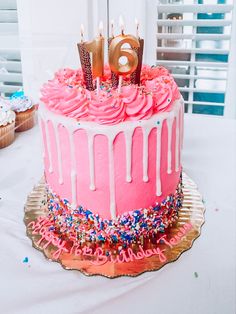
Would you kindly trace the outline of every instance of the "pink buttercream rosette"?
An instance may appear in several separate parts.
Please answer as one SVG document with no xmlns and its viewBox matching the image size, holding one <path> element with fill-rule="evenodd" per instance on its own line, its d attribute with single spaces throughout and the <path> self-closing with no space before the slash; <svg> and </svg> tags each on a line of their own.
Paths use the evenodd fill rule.
<svg viewBox="0 0 236 314">
<path fill-rule="evenodd" d="M 66 86 L 63 84 L 55 81 L 51 81 L 43 86 L 42 90 L 42 94 L 41 101 L 43 101 L 49 109 L 56 113 L 62 114 L 76 119 L 83 119 L 88 117 L 88 91 L 84 89 L 80 89 Z"/>
<path fill-rule="evenodd" d="M 104 74 L 101 78 L 101 89 L 98 96 L 96 91 L 89 92 L 84 87 L 82 70 L 63 69 L 56 72 L 54 79 L 45 84 L 42 89 L 42 95 L 41 99 L 51 111 L 79 120 L 92 121 L 102 124 L 113 125 L 125 121 L 135 121 L 144 119 L 148 119 L 157 112 L 170 111 L 173 105 L 174 100 L 178 99 L 180 95 L 178 87 L 173 78 L 165 67 L 152 67 L 144 65 L 142 69 L 141 78 L 141 86 L 127 84 L 129 77 L 126 77 L 120 95 L 117 90 L 111 87 L 111 72 L 109 67 L 105 65 Z"/>
<path fill-rule="evenodd" d="M 122 92 L 123 102 L 125 103 L 126 107 L 126 111 L 127 119 L 125 120 L 137 120 L 148 119 L 152 116 L 153 112 L 153 99 L 151 95 L 141 91 L 137 86 L 133 85 L 129 86 L 127 86 L 123 87 Z"/>
<path fill-rule="evenodd" d="M 125 111 L 125 107 L 124 103 L 122 99 L 119 95 L 112 94 L 105 92 L 101 92 L 97 96 L 96 91 L 91 93 L 91 100 L 89 106 L 89 116 L 91 117 L 92 121 L 94 121 L 100 124 L 108 124 L 113 125 L 121 122 L 125 120 L 126 115 Z"/>
<path fill-rule="evenodd" d="M 145 82 L 151 80 L 155 79 L 161 76 L 166 76 L 170 75 L 168 70 L 165 68 L 160 66 L 156 67 L 151 67 L 147 65 L 143 65 L 141 75 L 141 84 L 145 85 Z"/>
<path fill-rule="evenodd" d="M 177 96 L 178 89 L 176 89 L 176 84 L 174 80 L 169 75 L 167 76 L 161 76 L 156 78 L 152 80 L 147 80 L 145 83 L 146 88 L 150 91 L 151 91 L 153 95 L 154 105 L 154 112 L 169 111 L 171 110 L 173 103 L 175 99 L 179 98 L 179 92 Z"/>
<path fill-rule="evenodd" d="M 54 80 L 60 83 L 65 84 L 71 86 L 80 86 L 85 87 L 83 76 L 83 73 L 81 69 L 76 70 L 65 68 L 67 69 L 62 69 L 56 72 L 55 75 Z"/>
</svg>

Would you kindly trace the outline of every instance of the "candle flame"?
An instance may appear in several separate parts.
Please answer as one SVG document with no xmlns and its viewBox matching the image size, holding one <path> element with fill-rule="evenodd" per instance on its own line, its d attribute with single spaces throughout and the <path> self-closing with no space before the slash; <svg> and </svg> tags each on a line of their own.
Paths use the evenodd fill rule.
<svg viewBox="0 0 236 314">
<path fill-rule="evenodd" d="M 112 19 L 111 22 L 111 37 L 114 37 L 114 19 Z"/>
<path fill-rule="evenodd" d="M 136 32 L 136 36 L 139 37 L 139 22 L 137 18 L 135 18 Z"/>
<path fill-rule="evenodd" d="M 122 16 L 120 14 L 119 21 L 119 25 L 121 29 L 121 33 L 124 34 L 124 21 Z"/>
<path fill-rule="evenodd" d="M 101 20 L 99 23 L 99 35 L 102 36 L 103 30 L 103 23 Z"/>
</svg>

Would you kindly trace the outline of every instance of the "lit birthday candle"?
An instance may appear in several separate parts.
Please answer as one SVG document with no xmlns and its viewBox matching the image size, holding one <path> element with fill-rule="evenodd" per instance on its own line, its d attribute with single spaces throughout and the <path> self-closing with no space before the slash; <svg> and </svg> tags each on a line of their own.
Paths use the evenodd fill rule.
<svg viewBox="0 0 236 314">
<path fill-rule="evenodd" d="M 136 32 L 136 36 L 139 42 L 139 47 L 134 47 L 135 50 L 137 54 L 138 58 L 138 64 L 136 70 L 132 73 L 131 78 L 131 83 L 140 85 L 141 70 L 142 68 L 143 51 L 144 45 L 144 39 L 140 38 L 139 33 L 139 23 L 137 19 L 138 18 L 135 18 Z"/>
<path fill-rule="evenodd" d="M 119 23 L 121 30 L 121 34 L 113 38 L 110 44 L 109 55 L 109 62 L 111 71 L 115 73 L 119 76 L 118 93 L 120 93 L 122 85 L 123 77 L 134 72 L 137 67 L 138 63 L 138 58 L 136 52 L 132 48 L 139 48 L 139 41 L 135 36 L 131 35 L 126 35 L 124 31 L 124 22 L 122 17 L 119 18 Z M 127 61 L 124 65 L 120 63 L 120 57 L 126 57 Z M 127 44 L 131 47 L 127 48 L 122 48 L 123 44 Z"/>
<path fill-rule="evenodd" d="M 104 72 L 104 38 L 102 32 L 103 34 L 103 25 L 102 20 L 99 24 L 99 33 L 97 37 L 93 40 L 89 42 L 86 42 L 85 45 L 86 50 L 92 54 L 92 74 L 95 79 L 96 79 L 97 91 L 99 94 L 100 84 L 100 77 L 103 76 Z"/>
<path fill-rule="evenodd" d="M 115 88 L 118 86 L 118 82 L 119 78 L 117 74 L 115 72 L 111 71 L 111 77 L 112 87 L 116 87 Z M 114 20 L 111 20 L 111 34 L 108 39 L 108 52 L 110 47 L 111 42 L 114 37 Z"/>
</svg>

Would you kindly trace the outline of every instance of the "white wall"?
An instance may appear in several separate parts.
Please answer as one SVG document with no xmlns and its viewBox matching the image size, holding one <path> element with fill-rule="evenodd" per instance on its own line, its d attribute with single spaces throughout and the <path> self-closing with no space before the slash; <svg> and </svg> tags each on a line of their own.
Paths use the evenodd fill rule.
<svg viewBox="0 0 236 314">
<path fill-rule="evenodd" d="M 19 25 L 19 31 L 21 51 L 24 88 L 26 93 L 36 101 L 38 100 L 40 87 L 50 76 L 54 72 L 58 69 L 64 67 L 79 67 L 79 56 L 77 50 L 76 44 L 80 39 L 80 26 L 82 22 L 85 27 L 85 36 L 88 36 L 88 32 L 91 32 L 93 12 L 89 8 L 91 4 L 90 0 L 85 1 L 83 0 L 18 0 L 17 2 Z M 88 14 L 90 14 L 90 18 L 88 20 Z"/>
<path fill-rule="evenodd" d="M 103 20 L 104 24 L 104 34 L 106 35 L 106 26 L 107 13 L 106 8 L 107 0 L 17 0 L 19 27 L 19 31 L 22 62 L 23 80 L 25 92 L 32 97 L 34 101 L 38 101 L 40 88 L 44 82 L 48 80 L 57 69 L 64 67 L 69 67 L 76 68 L 80 66 L 79 57 L 76 44 L 80 39 L 80 26 L 82 22 L 85 27 L 85 38 L 90 39 L 96 35 L 99 20 Z M 154 6 L 156 1 L 150 0 L 109 0 L 110 15 L 110 19 L 115 19 L 116 23 L 116 34 L 120 33 L 118 26 L 118 20 L 120 13 L 124 17 L 126 25 L 126 33 L 131 33 L 135 34 L 135 25 L 134 20 L 136 16 L 140 22 L 140 33 L 145 39 L 145 61 L 153 65 L 155 58 L 155 51 L 153 51 L 156 29 L 156 12 L 150 9 L 149 5 Z M 149 24 L 148 28 L 144 27 Z"/>
</svg>

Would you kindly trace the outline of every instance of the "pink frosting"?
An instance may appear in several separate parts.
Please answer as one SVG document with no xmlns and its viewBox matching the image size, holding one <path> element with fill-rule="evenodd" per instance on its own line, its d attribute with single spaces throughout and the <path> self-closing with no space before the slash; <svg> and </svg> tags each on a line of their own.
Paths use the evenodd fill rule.
<svg viewBox="0 0 236 314">
<path fill-rule="evenodd" d="M 56 109 L 60 106 L 61 101 L 64 97 L 64 95 L 67 91 L 68 87 L 61 83 L 60 83 L 55 80 L 51 80 L 53 81 L 50 81 L 46 84 L 44 84 L 42 89 L 41 90 L 42 95 L 41 100 L 46 104 L 49 109 L 55 112 L 60 112 L 60 111 Z"/>
<path fill-rule="evenodd" d="M 111 72 L 110 68 L 108 64 L 105 64 L 104 67 L 104 74 L 101 80 L 105 82 L 109 80 L 111 76 Z"/>
<path fill-rule="evenodd" d="M 126 108 L 127 120 L 135 120 L 148 119 L 152 116 L 153 112 L 153 98 L 150 94 L 144 93 L 138 90 L 138 88 L 134 86 L 124 86 L 123 89 L 122 94 L 124 103 L 126 104 Z"/>
<path fill-rule="evenodd" d="M 73 88 L 66 86 L 61 83 L 55 81 L 51 81 L 43 87 L 42 92 L 42 96 L 41 100 L 46 104 L 49 109 L 57 113 L 63 114 L 70 117 L 78 119 L 88 117 L 88 103 L 87 94 L 90 92 L 83 90 L 78 90 L 77 88 Z"/>
<path fill-rule="evenodd" d="M 90 95 L 92 96 L 91 101 L 89 105 L 89 114 L 93 121 L 97 122 L 101 124 L 109 124 L 111 125 L 116 124 L 125 120 L 125 108 L 124 103 L 121 98 L 117 95 L 113 95 L 106 92 L 100 92 L 98 97 L 95 91 Z"/>
<path fill-rule="evenodd" d="M 74 86 L 82 86 L 84 85 L 83 78 L 83 73 L 81 69 L 76 70 L 65 68 L 67 69 L 62 69 L 58 71 L 55 73 L 55 77 L 54 79 L 60 83 L 69 85 Z"/>
<path fill-rule="evenodd" d="M 63 114 L 73 118 L 79 119 L 88 117 L 88 103 L 89 105 L 88 99 L 86 93 L 84 93 L 84 91 L 73 90 L 64 100 L 63 105 L 61 109 L 61 111 Z"/>
<path fill-rule="evenodd" d="M 144 84 L 145 84 L 145 81 L 150 80 L 152 80 L 156 78 L 161 76 L 165 76 L 169 75 L 169 71 L 165 68 L 160 66 L 161 67 L 151 67 L 147 65 L 145 65 L 142 67 L 141 78 L 141 83 Z"/>
<path fill-rule="evenodd" d="M 147 89 L 151 91 L 153 93 L 154 105 L 154 112 L 166 111 L 170 111 L 172 106 L 172 100 L 174 100 L 172 87 L 171 80 L 169 76 L 162 76 L 149 81 L 145 82 Z"/>
<path fill-rule="evenodd" d="M 179 99 L 181 96 L 180 92 L 177 85 L 175 81 L 172 77 L 170 77 L 171 81 L 171 83 L 173 98 L 174 100 Z"/>
<path fill-rule="evenodd" d="M 139 92 L 139 90 L 136 85 L 126 85 L 128 86 L 123 86 L 121 92 L 121 96 L 125 104 L 129 104 L 134 101 L 137 97 Z"/>
<path fill-rule="evenodd" d="M 116 124 L 126 120 L 132 120 L 149 119 L 153 114 L 163 111 L 170 111 L 173 105 L 173 101 L 181 97 L 177 85 L 167 69 L 163 67 L 152 67 L 144 65 L 142 69 L 140 86 L 132 85 L 126 85 L 129 76 L 125 77 L 123 81 L 125 86 L 123 85 L 119 96 L 117 90 L 111 87 L 111 72 L 107 64 L 104 68 L 104 74 L 101 80 L 101 87 L 98 98 L 95 91 L 90 92 L 84 88 L 83 75 L 82 70 L 63 69 L 56 72 L 54 79 L 45 84 L 42 89 L 42 95 L 41 99 L 51 111 L 77 119 L 77 120 L 94 121 L 100 124 Z"/>
</svg>

